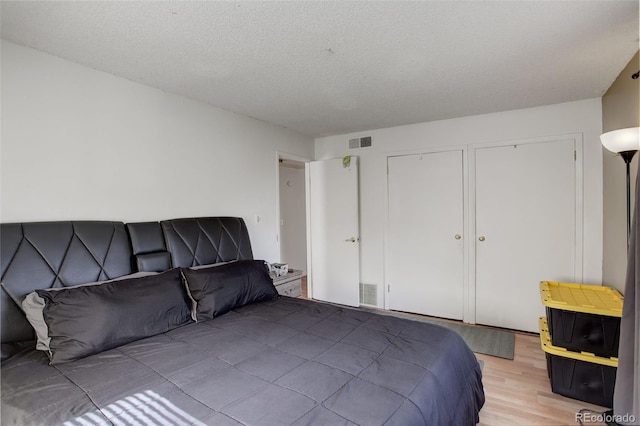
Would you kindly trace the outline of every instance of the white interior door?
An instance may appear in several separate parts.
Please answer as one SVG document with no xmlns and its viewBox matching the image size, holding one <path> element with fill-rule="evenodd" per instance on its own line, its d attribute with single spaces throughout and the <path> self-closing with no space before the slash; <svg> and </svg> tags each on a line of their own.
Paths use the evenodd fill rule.
<svg viewBox="0 0 640 426">
<path fill-rule="evenodd" d="M 545 314 L 539 293 L 539 282 L 544 280 L 557 281 L 574 281 L 576 257 L 576 201 L 575 140 L 556 140 L 556 141 L 477 149 L 475 153 L 476 255 L 476 323 L 536 332 L 538 317 Z"/>
<path fill-rule="evenodd" d="M 454 319 L 463 319 L 463 175 L 462 150 L 391 157 L 388 158 L 388 191 L 389 209 L 388 232 L 388 264 L 387 283 L 390 309 Z"/>
<path fill-rule="evenodd" d="M 351 306 L 359 306 L 359 232 L 358 183 L 358 158 L 352 156 L 347 166 L 341 158 L 308 163 L 309 171 L 309 208 L 310 257 L 311 269 L 310 276 L 311 298 Z"/>
</svg>

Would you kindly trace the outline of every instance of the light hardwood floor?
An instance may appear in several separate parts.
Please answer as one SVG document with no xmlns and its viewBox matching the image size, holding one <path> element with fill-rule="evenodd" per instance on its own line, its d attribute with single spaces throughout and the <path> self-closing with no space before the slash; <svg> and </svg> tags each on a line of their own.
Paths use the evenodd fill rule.
<svg viewBox="0 0 640 426">
<path fill-rule="evenodd" d="M 484 362 L 483 379 L 486 401 L 480 413 L 480 426 L 551 425 L 577 425 L 576 414 L 581 409 L 585 408 L 601 412 L 607 409 L 552 393 L 547 371 L 545 353 L 542 351 L 538 334 L 516 333 L 514 361 L 476 353 L 477 358 Z M 302 297 L 307 298 L 306 277 L 302 279 Z M 589 425 L 604 425 L 604 423 L 589 423 Z"/>
<path fill-rule="evenodd" d="M 485 404 L 480 413 L 480 425 L 486 426 L 501 425 L 577 425 L 576 414 L 582 407 L 598 411 L 605 411 L 605 408 L 568 398 L 552 393 L 547 371 L 545 355 L 541 348 L 538 334 L 516 333 L 515 360 L 507 360 L 477 353 L 477 358 L 484 361 L 483 378 L 486 400 Z M 593 425 L 601 425 L 605 423 L 589 423 Z"/>
</svg>

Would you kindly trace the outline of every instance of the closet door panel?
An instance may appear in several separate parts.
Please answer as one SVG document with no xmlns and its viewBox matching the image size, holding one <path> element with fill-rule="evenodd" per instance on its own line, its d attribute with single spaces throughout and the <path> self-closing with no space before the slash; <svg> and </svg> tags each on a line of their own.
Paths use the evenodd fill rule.
<svg viewBox="0 0 640 426">
<path fill-rule="evenodd" d="M 537 317 L 546 315 L 539 294 L 539 282 L 544 280 L 557 281 L 574 281 L 576 258 L 576 202 L 575 144 L 574 139 L 476 149 L 475 154 L 475 200 L 476 306 L 476 323 L 535 332 L 537 332 Z"/>
<path fill-rule="evenodd" d="M 389 204 L 388 239 L 388 267 L 386 282 L 389 286 L 389 309 L 454 319 L 463 319 L 463 184 L 462 151 L 442 152 L 388 157 L 388 196 Z"/>
</svg>

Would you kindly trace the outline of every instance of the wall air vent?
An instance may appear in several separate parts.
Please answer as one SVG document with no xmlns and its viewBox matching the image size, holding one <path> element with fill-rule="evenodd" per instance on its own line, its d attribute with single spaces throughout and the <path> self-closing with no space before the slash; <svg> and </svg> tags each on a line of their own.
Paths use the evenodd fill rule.
<svg viewBox="0 0 640 426">
<path fill-rule="evenodd" d="M 377 300 L 377 285 L 375 284 L 360 283 L 360 304 L 365 305 L 376 306 L 378 305 Z"/>
<path fill-rule="evenodd" d="M 365 137 L 349 139 L 349 149 L 367 148 L 372 146 L 372 137 L 368 136 L 366 137 Z"/>
</svg>

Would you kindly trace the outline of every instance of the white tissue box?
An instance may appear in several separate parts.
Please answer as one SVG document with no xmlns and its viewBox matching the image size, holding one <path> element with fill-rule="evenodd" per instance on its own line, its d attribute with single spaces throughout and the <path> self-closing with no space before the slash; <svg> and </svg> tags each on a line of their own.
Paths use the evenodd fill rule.
<svg viewBox="0 0 640 426">
<path fill-rule="evenodd" d="M 275 273 L 274 274 L 277 276 L 282 276 L 287 274 L 288 272 L 288 264 L 276 263 L 272 263 L 274 264 L 270 264 L 270 271 Z"/>
</svg>

